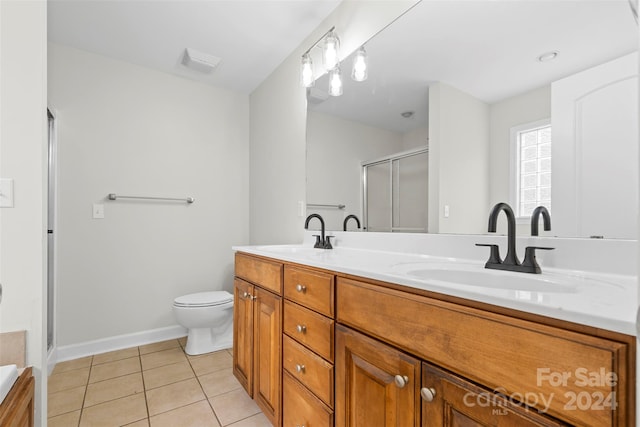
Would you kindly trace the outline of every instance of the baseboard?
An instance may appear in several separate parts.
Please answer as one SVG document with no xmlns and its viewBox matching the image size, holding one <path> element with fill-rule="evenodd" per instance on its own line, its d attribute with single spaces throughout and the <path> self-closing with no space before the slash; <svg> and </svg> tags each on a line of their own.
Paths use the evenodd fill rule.
<svg viewBox="0 0 640 427">
<path fill-rule="evenodd" d="M 138 332 L 130 334 L 122 335 L 65 346 L 57 346 L 57 363 L 65 361 L 127 348 L 154 343 L 156 342 L 184 337 L 187 335 L 187 329 L 179 325 Z"/>
</svg>

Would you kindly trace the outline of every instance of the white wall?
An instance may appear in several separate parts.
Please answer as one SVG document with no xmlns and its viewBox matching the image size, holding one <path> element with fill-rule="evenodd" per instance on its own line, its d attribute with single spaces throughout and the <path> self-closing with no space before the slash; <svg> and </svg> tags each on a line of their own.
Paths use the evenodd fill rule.
<svg viewBox="0 0 640 427">
<path fill-rule="evenodd" d="M 307 117 L 306 172 L 307 182 L 306 186 L 308 203 L 327 204 L 346 204 L 345 210 L 307 208 L 307 214 L 317 212 L 324 218 L 327 230 L 342 230 L 344 217 L 349 214 L 355 214 L 362 222 L 361 195 L 361 182 L 362 162 L 393 154 L 402 150 L 402 135 L 397 133 L 373 127 L 325 114 L 309 111 Z M 317 229 L 318 222 L 314 221 L 310 224 L 310 228 Z M 350 228 L 356 226 L 352 222 Z"/>
<path fill-rule="evenodd" d="M 56 111 L 59 151 L 59 245 L 57 329 L 59 347 L 175 325 L 171 304 L 175 296 L 198 291 L 232 289 L 233 256 L 231 245 L 248 244 L 248 208 L 249 108 L 248 97 L 181 78 L 60 45 L 49 44 L 49 103 Z M 105 201 L 107 193 L 125 195 L 195 197 L 195 203 L 125 201 Z M 105 219 L 92 219 L 93 203 L 105 204 Z"/>
<path fill-rule="evenodd" d="M 334 25 L 341 39 L 340 57 L 344 58 L 416 3 L 418 0 L 364 1 L 344 0 L 334 11 L 251 95 L 251 144 L 250 169 L 251 205 L 250 234 L 252 244 L 298 243 L 302 241 L 305 215 L 300 215 L 299 203 L 305 203 L 305 153 L 306 107 L 305 90 L 299 84 L 300 57 L 324 32 Z"/>
<path fill-rule="evenodd" d="M 489 106 L 471 96 L 443 83 L 437 83 L 429 87 L 429 233 L 469 233 L 473 234 L 486 232 L 488 211 L 489 153 Z M 444 216 L 444 206 L 449 206 L 449 218 Z"/>
<path fill-rule="evenodd" d="M 426 125 L 424 126 L 405 133 L 402 136 L 402 151 L 413 149 L 427 145 L 429 141 L 428 126 Z"/>
<path fill-rule="evenodd" d="M 0 306 L 0 332 L 27 330 L 27 364 L 33 366 L 36 381 L 35 404 L 35 426 L 46 425 L 46 306 L 45 286 L 46 264 L 46 162 L 47 150 L 46 87 L 47 29 L 46 1 L 0 1 L 0 177 L 14 179 L 14 208 L 0 208 L 0 282 L 3 287 L 3 297 Z"/>
</svg>

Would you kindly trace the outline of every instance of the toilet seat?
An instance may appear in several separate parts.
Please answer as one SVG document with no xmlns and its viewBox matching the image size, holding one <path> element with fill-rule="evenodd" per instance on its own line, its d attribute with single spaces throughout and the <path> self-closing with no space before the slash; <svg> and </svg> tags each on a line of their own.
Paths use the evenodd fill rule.
<svg viewBox="0 0 640 427">
<path fill-rule="evenodd" d="M 211 291 L 209 292 L 202 292 L 181 296 L 175 299 L 173 305 L 176 307 L 209 307 L 221 305 L 233 302 L 233 295 L 225 291 Z"/>
</svg>

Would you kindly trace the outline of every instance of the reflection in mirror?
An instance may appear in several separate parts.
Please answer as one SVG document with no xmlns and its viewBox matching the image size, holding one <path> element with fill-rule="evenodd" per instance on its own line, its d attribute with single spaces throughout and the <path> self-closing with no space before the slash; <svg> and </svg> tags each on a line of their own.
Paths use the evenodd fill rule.
<svg viewBox="0 0 640 427">
<path fill-rule="evenodd" d="M 342 229 L 342 221 L 347 214 L 364 215 L 362 164 L 428 144 L 428 205 L 415 199 L 401 207 L 428 211 L 428 233 L 486 233 L 488 211 L 497 202 L 506 201 L 516 208 L 525 197 L 551 191 L 552 230 L 544 234 L 567 237 L 637 238 L 638 154 L 637 25 L 626 0 L 598 1 L 448 1 L 422 1 L 365 44 L 369 59 L 369 78 L 364 82 L 353 82 L 345 75 L 343 96 L 329 97 L 324 75 L 308 93 L 307 150 L 307 203 L 344 204 L 344 209 L 308 208 L 307 213 L 317 212 L 327 219 L 327 229 Z M 552 123 L 551 189 L 522 164 L 514 137 L 514 129 L 544 120 Z M 529 234 L 529 218 L 519 220 L 518 236 Z M 611 218 L 611 206 L 621 206 L 616 218 Z M 533 187 L 518 189 L 523 179 Z"/>
</svg>

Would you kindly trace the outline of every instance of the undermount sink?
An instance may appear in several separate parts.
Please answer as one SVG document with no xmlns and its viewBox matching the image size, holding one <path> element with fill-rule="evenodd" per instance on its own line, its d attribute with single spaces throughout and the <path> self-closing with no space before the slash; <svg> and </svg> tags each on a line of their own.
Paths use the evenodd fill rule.
<svg viewBox="0 0 640 427">
<path fill-rule="evenodd" d="M 483 265 L 452 262 L 448 263 L 426 263 L 415 263 L 397 264 L 394 268 L 394 272 L 416 279 L 428 281 L 434 284 L 442 284 L 460 286 L 482 287 L 486 288 L 547 293 L 573 293 L 578 291 L 579 287 L 587 285 L 603 285 L 616 286 L 613 284 L 589 279 L 582 277 L 577 277 L 554 274 L 545 274 L 541 275 L 485 269 Z"/>
<path fill-rule="evenodd" d="M 311 247 L 298 245 L 266 245 L 262 246 L 256 246 L 256 249 L 263 251 L 281 254 L 311 255 L 323 253 L 325 249 Z"/>
</svg>

